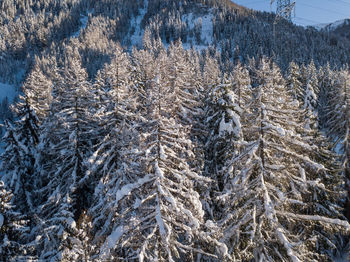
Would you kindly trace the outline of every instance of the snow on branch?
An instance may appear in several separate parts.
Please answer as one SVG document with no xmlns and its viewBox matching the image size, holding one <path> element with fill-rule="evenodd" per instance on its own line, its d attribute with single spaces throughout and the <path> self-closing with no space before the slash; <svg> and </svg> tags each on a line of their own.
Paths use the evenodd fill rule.
<svg viewBox="0 0 350 262">
<path fill-rule="evenodd" d="M 308 220 L 315 221 L 328 224 L 332 224 L 344 227 L 346 230 L 350 230 L 350 225 L 347 221 L 338 219 L 334 219 L 322 216 L 316 215 L 305 215 L 295 214 L 287 212 L 283 212 L 277 211 L 277 214 L 280 215 L 291 218 L 302 220 Z"/>
</svg>

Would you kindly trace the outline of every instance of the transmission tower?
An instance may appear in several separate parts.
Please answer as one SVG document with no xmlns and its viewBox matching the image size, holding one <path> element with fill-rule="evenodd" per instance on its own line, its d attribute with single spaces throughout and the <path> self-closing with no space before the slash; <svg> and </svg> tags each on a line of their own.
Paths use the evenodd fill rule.
<svg viewBox="0 0 350 262">
<path fill-rule="evenodd" d="M 282 18 L 282 20 L 284 19 L 290 22 L 292 21 L 292 12 L 294 9 L 295 5 L 295 1 L 291 0 L 277 0 L 277 6 L 275 20 L 273 24 L 273 49 L 276 55 L 277 54 L 279 49 L 280 53 L 282 52 L 282 47 L 280 44 L 278 49 L 276 42 L 277 35 L 276 34 L 276 27 L 279 21 L 280 23 Z M 275 1 L 276 0 L 271 0 L 270 4 L 272 5 Z M 282 28 L 279 29 L 282 31 Z"/>
<path fill-rule="evenodd" d="M 285 19 L 291 22 L 292 12 L 294 9 L 295 5 L 295 1 L 287 0 L 277 0 L 276 19 L 284 18 Z M 275 1 L 276 0 L 271 0 L 271 6 Z"/>
</svg>

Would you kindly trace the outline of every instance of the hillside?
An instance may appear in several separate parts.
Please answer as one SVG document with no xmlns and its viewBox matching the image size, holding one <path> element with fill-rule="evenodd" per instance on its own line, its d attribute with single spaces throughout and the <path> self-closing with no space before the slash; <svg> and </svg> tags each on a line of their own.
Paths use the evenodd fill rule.
<svg viewBox="0 0 350 262">
<path fill-rule="evenodd" d="M 350 39 L 350 19 L 343 19 L 330 24 L 324 25 L 321 27 L 322 31 L 329 33 L 334 38 L 332 39 L 337 39 L 338 36 L 345 38 Z"/>
<path fill-rule="evenodd" d="M 0 84 L 2 100 L 0 116 L 4 126 L 3 151 L 0 161 L 0 261 L 247 261 L 346 261 L 350 228 L 350 139 L 350 40 L 346 32 L 347 23 L 318 31 L 312 27 L 304 28 L 280 19 L 273 34 L 274 15 L 247 9 L 228 0 L 104 0 L 100 1 L 86 0 L 5 0 L 0 2 Z"/>
</svg>

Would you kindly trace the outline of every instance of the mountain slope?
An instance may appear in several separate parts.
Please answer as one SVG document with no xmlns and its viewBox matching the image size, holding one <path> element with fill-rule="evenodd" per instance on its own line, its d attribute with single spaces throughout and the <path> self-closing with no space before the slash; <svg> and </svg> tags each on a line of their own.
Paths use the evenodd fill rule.
<svg viewBox="0 0 350 262">
<path fill-rule="evenodd" d="M 302 27 L 280 20 L 274 28 L 275 15 L 250 10 L 226 0 L 61 0 L 8 0 L 0 2 L 0 84 L 0 88 L 22 86 L 21 95 L 13 106 L 13 122 L 5 121 L 6 133 L 3 139 L 5 151 L 0 160 L 0 185 L 6 188 L 1 196 L 0 257 L 20 261 L 213 261 L 329 261 L 344 248 L 350 232 L 350 136 L 350 74 L 347 65 L 350 61 L 350 41 L 344 36 Z M 23 228 L 20 235 L 12 230 L 19 217 Z"/>
</svg>

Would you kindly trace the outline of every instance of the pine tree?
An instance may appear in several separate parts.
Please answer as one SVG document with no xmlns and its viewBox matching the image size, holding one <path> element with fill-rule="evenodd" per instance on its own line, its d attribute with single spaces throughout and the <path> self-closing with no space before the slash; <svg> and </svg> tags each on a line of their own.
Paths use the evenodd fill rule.
<svg viewBox="0 0 350 262">
<path fill-rule="evenodd" d="M 82 180 L 86 171 L 85 161 L 91 154 L 91 149 L 93 148 L 96 128 L 95 123 L 91 118 L 90 108 L 94 101 L 90 85 L 87 81 L 87 72 L 81 68 L 79 58 L 73 57 L 68 60 L 66 65 L 62 72 L 62 81 L 56 82 L 54 88 L 55 98 L 52 104 L 52 113 L 45 123 L 40 147 L 42 151 L 40 157 L 37 161 L 37 165 L 41 172 L 40 176 L 41 180 L 38 185 L 36 194 L 40 196 L 41 202 L 37 211 L 39 218 L 45 221 L 39 223 L 36 230 L 41 237 L 37 247 L 40 259 L 60 259 L 72 250 L 72 244 L 79 240 L 74 233 L 76 222 L 83 211 L 89 207 L 92 189 Z"/>
<path fill-rule="evenodd" d="M 212 178 L 217 182 L 216 190 L 222 191 L 228 178 L 225 172 L 227 162 L 238 154 L 239 150 L 239 143 L 243 141 L 243 137 L 241 119 L 244 113 L 244 105 L 249 102 L 249 90 L 250 80 L 248 71 L 239 64 L 235 68 L 230 78 L 226 78 L 223 83 L 214 88 L 209 91 L 209 95 L 207 101 L 207 107 L 206 111 L 208 130 L 210 130 L 206 145 L 207 150 L 208 170 L 206 170 L 206 174 L 211 174 Z"/>
<path fill-rule="evenodd" d="M 109 234 L 114 225 L 113 217 L 115 213 L 110 211 L 119 207 L 113 205 L 119 203 L 110 202 L 110 194 L 112 190 L 119 190 L 120 183 L 127 183 L 129 180 L 124 181 L 125 178 L 120 175 L 120 170 L 125 166 L 123 153 L 130 148 L 131 140 L 137 141 L 137 133 L 132 128 L 135 120 L 136 100 L 132 85 L 129 78 L 130 74 L 130 61 L 126 54 L 119 53 L 117 60 L 112 60 L 111 64 L 107 65 L 99 74 L 101 77 L 97 88 L 101 89 L 104 98 L 100 102 L 101 108 L 95 115 L 96 119 L 100 119 L 102 130 L 98 132 L 102 138 L 98 144 L 95 151 L 90 158 L 87 172 L 84 180 L 88 181 L 96 185 L 92 206 L 90 212 L 92 223 L 92 228 L 95 239 L 103 238 L 105 235 Z M 111 73 L 116 70 L 114 69 L 123 65 L 122 69 L 116 74 Z"/>
<path fill-rule="evenodd" d="M 318 83 L 317 72 L 315 66 L 315 65 L 312 60 L 311 62 L 308 66 L 306 71 L 307 73 L 307 77 L 304 89 L 304 98 L 303 107 L 306 111 L 307 112 L 306 117 L 306 128 L 309 129 L 313 129 L 317 128 L 318 124 L 318 100 L 319 88 Z"/>
<path fill-rule="evenodd" d="M 27 143 L 33 141 L 28 141 L 20 132 L 18 128 L 22 127 L 18 124 L 17 128 L 12 125 L 7 121 L 5 122 L 6 132 L 2 140 L 6 143 L 5 151 L 1 157 L 1 171 L 4 172 L 2 179 L 14 193 L 16 195 L 15 204 L 18 205 L 23 212 L 31 212 L 33 208 L 31 193 L 33 180 L 34 180 L 33 174 L 33 160 L 33 148 L 35 144 Z"/>
<path fill-rule="evenodd" d="M 13 204 L 14 201 L 11 199 L 15 196 L 11 192 L 7 190 L 3 181 L 0 181 L 0 246 L 0 261 L 27 261 L 33 258 L 26 254 L 27 249 L 25 243 L 26 237 L 29 231 L 28 222 L 23 214 L 19 212 Z"/>
<path fill-rule="evenodd" d="M 215 86 L 220 83 L 221 75 L 220 69 L 217 61 L 215 56 L 213 57 L 207 50 L 205 58 L 205 63 L 203 69 L 203 81 L 205 90 L 207 90 Z"/>
<path fill-rule="evenodd" d="M 292 93 L 294 98 L 298 100 L 298 101 L 302 101 L 303 99 L 303 93 L 304 95 L 302 84 L 300 80 L 301 77 L 300 72 L 299 66 L 294 62 L 291 62 L 289 65 L 288 77 L 287 82 L 288 87 Z"/>
<path fill-rule="evenodd" d="M 349 203 L 349 196 L 350 188 L 349 184 L 350 178 L 350 143 L 349 139 L 350 127 L 350 75 L 347 69 L 342 69 L 337 75 L 336 82 L 333 88 L 329 90 L 329 94 L 328 96 L 330 99 L 328 105 L 326 109 L 325 119 L 328 119 L 325 123 L 327 130 L 328 135 L 334 140 L 334 150 L 340 155 L 342 168 L 342 173 L 344 174 L 346 181 L 346 189 L 348 193 L 348 198 L 347 203 Z M 346 215 L 348 218 L 350 217 L 349 204 L 346 204 Z"/>
<path fill-rule="evenodd" d="M 181 122 L 176 110 L 182 104 L 175 99 L 177 92 L 164 82 L 165 77 L 159 67 L 163 65 L 166 53 L 158 55 L 158 68 L 153 68 L 154 72 L 159 73 L 156 77 L 147 81 L 149 87 L 143 91 L 147 98 L 143 103 L 145 118 L 141 118 L 140 127 L 142 131 L 139 141 L 122 151 L 120 156 L 124 164 L 117 170 L 118 175 L 102 183 L 107 185 L 105 194 L 109 196 L 109 211 L 103 214 L 108 214 L 108 225 L 113 220 L 113 226 L 108 226 L 100 231 L 107 231 L 108 235 L 97 233 L 96 235 L 101 237 L 102 244 L 98 256 L 102 261 L 108 259 L 121 259 L 145 261 L 152 260 L 163 260 L 174 261 L 178 259 L 185 260 L 192 260 L 200 254 L 211 257 L 216 257 L 206 252 L 216 253 L 216 247 L 225 253 L 225 246 L 219 242 L 207 232 L 203 231 L 203 212 L 198 193 L 194 189 L 194 182 L 199 183 L 207 180 L 192 171 L 188 164 L 193 156 L 191 142 L 188 138 L 188 129 Z M 204 249 L 202 242 L 212 244 Z"/>
<path fill-rule="evenodd" d="M 172 102 L 177 106 L 176 111 L 178 116 L 185 125 L 190 125 L 193 123 L 196 116 L 200 115 L 199 108 L 200 101 L 198 100 L 199 90 L 200 86 L 196 85 L 196 80 L 194 72 L 191 71 L 191 65 L 186 57 L 185 50 L 183 49 L 181 41 L 177 41 L 175 44 L 171 44 L 168 50 L 169 54 L 167 58 L 166 66 L 164 74 L 165 84 L 173 94 L 175 100 Z"/>
<path fill-rule="evenodd" d="M 327 168 L 316 161 L 318 148 L 302 137 L 308 132 L 304 129 L 302 119 L 303 115 L 294 99 L 287 92 L 285 83 L 276 65 L 270 66 L 269 61 L 263 59 L 256 73 L 260 82 L 254 90 L 254 102 L 246 109 L 255 121 L 242 131 L 250 138 L 238 156 L 231 161 L 229 167 L 232 171 L 232 176 L 223 193 L 218 199 L 223 206 L 224 214 L 218 225 L 224 228 L 225 239 L 233 258 L 239 260 L 264 260 L 273 261 L 277 260 L 306 261 L 329 259 L 325 246 L 330 250 L 334 248 L 334 232 L 339 232 L 339 228 L 349 229 L 349 224 L 345 221 L 337 219 L 342 216 L 334 209 L 335 203 L 330 207 L 327 198 L 335 198 L 333 193 L 340 180 L 333 177 L 337 182 L 327 185 L 328 191 L 323 183 L 328 175 Z M 310 200 L 317 203 L 317 207 L 310 210 L 308 205 Z"/>
<path fill-rule="evenodd" d="M 20 96 L 20 101 L 15 104 L 12 108 L 17 119 L 12 126 L 9 121 L 5 121 L 5 125 L 7 132 L 3 138 L 6 145 L 5 151 L 2 155 L 2 161 L 0 169 L 5 173 L 3 179 L 8 185 L 12 191 L 16 196 L 16 204 L 20 207 L 23 212 L 29 212 L 33 210 L 33 204 L 30 195 L 33 189 L 34 175 L 35 171 L 34 168 L 36 152 L 36 147 L 39 141 L 39 137 L 38 132 L 39 128 L 38 119 L 30 103 L 30 98 L 26 96 Z"/>
<path fill-rule="evenodd" d="M 52 98 L 51 91 L 52 93 L 52 82 L 43 74 L 38 65 L 35 65 L 33 69 L 29 75 L 26 79 L 22 89 L 32 108 L 35 112 L 39 120 L 39 122 L 43 122 L 48 115 Z"/>
<path fill-rule="evenodd" d="M 334 95 L 332 94 L 335 90 L 334 86 L 336 81 L 336 74 L 331 68 L 329 63 L 327 63 L 327 65 L 321 68 L 320 67 L 319 74 L 320 91 L 319 98 L 319 104 L 318 108 L 320 123 L 321 127 L 328 128 L 326 125 L 327 125 L 327 117 L 328 107 L 331 106 L 330 104 L 333 99 Z"/>
</svg>

